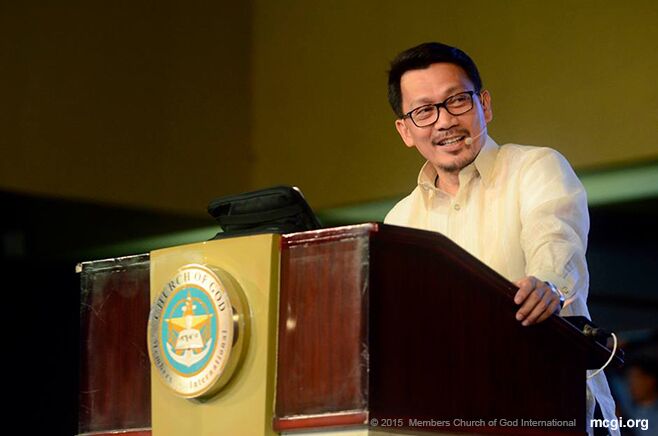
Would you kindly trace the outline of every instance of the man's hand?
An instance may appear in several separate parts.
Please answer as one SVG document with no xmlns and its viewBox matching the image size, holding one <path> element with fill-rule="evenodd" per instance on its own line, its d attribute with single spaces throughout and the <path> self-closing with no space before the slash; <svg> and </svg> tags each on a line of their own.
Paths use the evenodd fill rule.
<svg viewBox="0 0 658 436">
<path fill-rule="evenodd" d="M 523 326 L 539 323 L 545 320 L 551 315 L 558 312 L 561 308 L 561 296 L 556 290 L 547 283 L 533 276 L 529 276 L 514 282 L 519 288 L 514 298 L 514 302 L 518 305 L 522 305 L 516 313 L 516 319 L 522 322 Z"/>
</svg>

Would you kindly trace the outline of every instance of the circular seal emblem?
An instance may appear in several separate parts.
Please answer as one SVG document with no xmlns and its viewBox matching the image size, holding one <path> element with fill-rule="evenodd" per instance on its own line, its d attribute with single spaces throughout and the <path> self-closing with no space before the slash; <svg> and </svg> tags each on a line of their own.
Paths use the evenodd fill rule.
<svg viewBox="0 0 658 436">
<path fill-rule="evenodd" d="M 217 393 L 230 379 L 243 357 L 248 337 L 248 307 L 243 293 L 235 280 L 227 273 L 218 268 L 205 265 L 191 264 L 180 268 L 164 287 L 151 307 L 147 335 L 150 360 L 160 378 L 176 395 L 186 398 L 205 399 Z"/>
</svg>

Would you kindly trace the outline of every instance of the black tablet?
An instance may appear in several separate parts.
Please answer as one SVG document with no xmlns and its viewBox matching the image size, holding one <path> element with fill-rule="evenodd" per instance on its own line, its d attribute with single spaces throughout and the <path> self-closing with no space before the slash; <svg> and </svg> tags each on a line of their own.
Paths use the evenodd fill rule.
<svg viewBox="0 0 658 436">
<path fill-rule="evenodd" d="M 285 186 L 276 186 L 270 188 L 218 198 L 211 201 L 208 206 L 208 211 L 217 221 L 223 230 L 212 239 L 267 233 L 290 233 L 322 228 L 320 222 L 297 187 Z"/>
</svg>

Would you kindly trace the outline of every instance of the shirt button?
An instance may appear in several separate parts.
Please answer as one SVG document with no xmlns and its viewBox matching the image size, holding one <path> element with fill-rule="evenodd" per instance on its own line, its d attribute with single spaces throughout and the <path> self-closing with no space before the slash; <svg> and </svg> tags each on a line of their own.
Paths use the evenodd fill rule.
<svg viewBox="0 0 658 436">
<path fill-rule="evenodd" d="M 454 204 L 453 208 L 457 211 L 459 211 L 461 208 L 459 204 Z"/>
</svg>

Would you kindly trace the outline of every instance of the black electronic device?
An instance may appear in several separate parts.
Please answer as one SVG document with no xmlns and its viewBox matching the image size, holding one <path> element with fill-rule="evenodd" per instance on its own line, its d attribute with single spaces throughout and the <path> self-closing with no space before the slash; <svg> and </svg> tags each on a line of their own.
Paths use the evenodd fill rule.
<svg viewBox="0 0 658 436">
<path fill-rule="evenodd" d="M 288 186 L 276 186 L 255 191 L 217 198 L 211 201 L 208 206 L 208 211 L 217 221 L 223 230 L 212 239 L 219 239 L 229 237 L 268 233 L 291 233 L 301 231 L 313 230 L 321 228 L 320 222 L 306 201 L 299 188 Z"/>
</svg>

